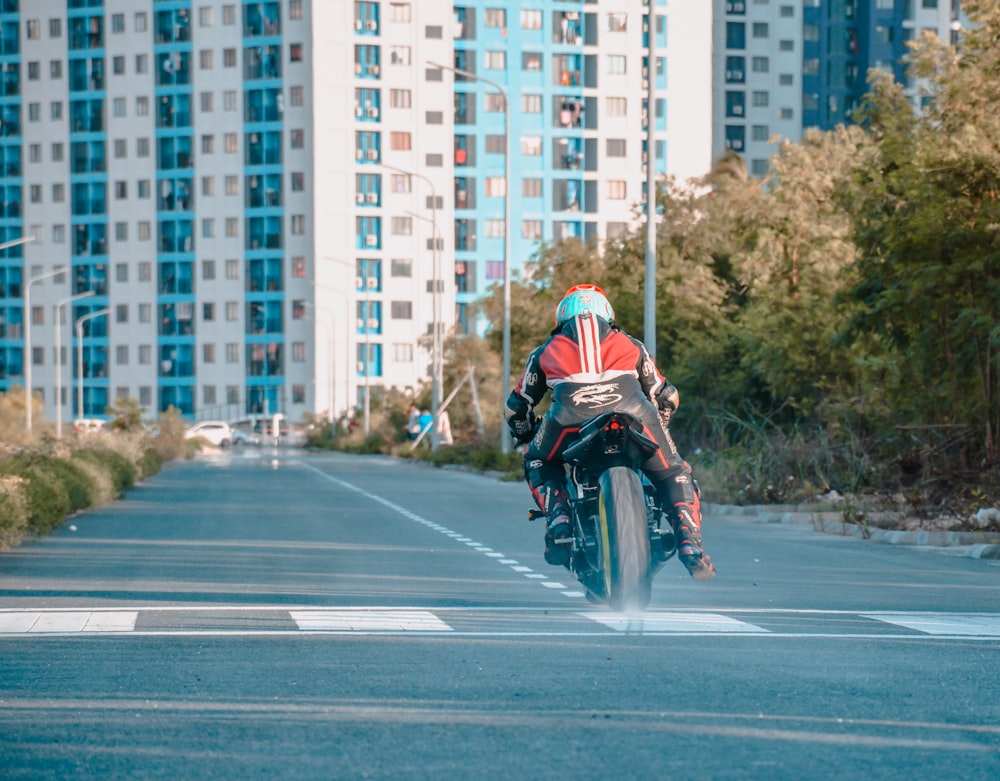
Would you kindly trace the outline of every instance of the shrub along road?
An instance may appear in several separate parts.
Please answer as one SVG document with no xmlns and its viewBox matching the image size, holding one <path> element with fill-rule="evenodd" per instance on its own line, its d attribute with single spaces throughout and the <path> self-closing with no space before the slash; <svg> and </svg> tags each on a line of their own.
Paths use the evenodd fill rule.
<svg viewBox="0 0 1000 781">
<path fill-rule="evenodd" d="M 358 778 L 579 777 L 829 778 L 862 773 L 868 777 L 995 777 L 1000 770 L 1000 705 L 991 694 L 998 682 L 1000 567 L 993 561 L 930 555 L 924 550 L 823 534 L 799 524 L 752 524 L 720 516 L 706 523 L 706 541 L 720 572 L 714 581 L 695 584 L 673 560 L 657 577 L 651 606 L 643 615 L 620 615 L 588 605 L 566 572 L 543 564 L 540 526 L 524 521 L 529 498 L 525 486 L 391 459 L 255 450 L 214 454 L 171 466 L 111 505 L 79 515 L 53 536 L 0 555 L 0 764 L 10 778 Z"/>
</svg>

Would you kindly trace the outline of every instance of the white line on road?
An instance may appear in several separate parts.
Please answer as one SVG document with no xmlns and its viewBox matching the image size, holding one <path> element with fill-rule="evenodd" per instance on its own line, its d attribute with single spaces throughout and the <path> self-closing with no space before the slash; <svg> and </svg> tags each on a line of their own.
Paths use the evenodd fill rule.
<svg viewBox="0 0 1000 781">
<path fill-rule="evenodd" d="M 306 611 L 290 611 L 290 615 L 300 629 L 318 631 L 355 631 L 360 632 L 383 631 L 452 631 L 451 627 L 431 612 L 419 610 L 310 610 Z"/>
<path fill-rule="evenodd" d="M 353 484 L 335 477 L 307 463 L 298 462 L 305 468 L 342 487 L 356 492 L 416 522 L 466 545 L 503 564 L 508 565 L 514 572 L 531 573 L 531 568 L 519 566 L 517 561 L 504 558 L 504 554 L 497 552 L 481 543 L 416 514 L 409 510 L 376 494 L 371 493 Z M 544 586 L 550 588 L 566 588 L 549 582 L 545 574 L 529 574 L 525 577 L 537 580 Z M 564 596 L 576 598 L 579 592 L 571 591 L 561 591 Z"/>
</svg>

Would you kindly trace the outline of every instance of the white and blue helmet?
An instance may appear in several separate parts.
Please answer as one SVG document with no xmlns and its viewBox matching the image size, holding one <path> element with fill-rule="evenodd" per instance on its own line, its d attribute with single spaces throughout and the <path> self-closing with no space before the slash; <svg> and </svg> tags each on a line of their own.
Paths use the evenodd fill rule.
<svg viewBox="0 0 1000 781">
<path fill-rule="evenodd" d="M 556 308 L 555 315 L 556 326 L 560 326 L 567 321 L 579 315 L 586 314 L 591 314 L 603 319 L 609 323 L 613 322 L 615 318 L 614 310 L 601 288 L 592 284 L 577 284 L 568 290 Z"/>
</svg>

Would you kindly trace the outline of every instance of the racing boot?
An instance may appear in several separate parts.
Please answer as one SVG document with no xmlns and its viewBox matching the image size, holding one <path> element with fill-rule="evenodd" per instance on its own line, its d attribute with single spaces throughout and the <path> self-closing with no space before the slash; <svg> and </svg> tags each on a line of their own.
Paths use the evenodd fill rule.
<svg viewBox="0 0 1000 781">
<path fill-rule="evenodd" d="M 544 556 L 547 563 L 557 566 L 568 566 L 570 561 L 572 531 L 568 507 L 568 499 L 560 477 L 561 469 L 550 463 L 535 459 L 525 461 L 525 473 L 527 482 L 537 506 L 547 518 Z"/>
<path fill-rule="evenodd" d="M 572 530 L 568 513 L 564 505 L 559 504 L 547 520 L 546 528 L 544 557 L 547 563 L 556 566 L 569 566 L 572 540 Z"/>
<path fill-rule="evenodd" d="M 678 558 L 687 569 L 693 579 L 700 581 L 708 580 L 715 576 L 716 571 L 707 552 L 703 550 L 700 529 L 700 503 L 696 498 L 694 503 L 679 503 L 674 505 L 670 517 L 677 543 Z"/>
</svg>

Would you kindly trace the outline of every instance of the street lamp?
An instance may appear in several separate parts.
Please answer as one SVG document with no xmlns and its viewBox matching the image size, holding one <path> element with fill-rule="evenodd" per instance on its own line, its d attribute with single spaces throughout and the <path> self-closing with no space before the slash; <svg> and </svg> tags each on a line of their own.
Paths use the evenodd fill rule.
<svg viewBox="0 0 1000 781">
<path fill-rule="evenodd" d="M 62 321 L 63 307 L 71 302 L 85 298 L 94 296 L 95 292 L 91 290 L 60 300 L 56 306 L 56 328 L 55 341 L 56 363 L 56 438 L 61 440 L 62 432 L 62 422 L 63 412 L 62 391 L 63 387 L 62 382 Z"/>
<path fill-rule="evenodd" d="M 314 282 L 314 287 L 343 297 L 345 308 L 345 373 L 344 377 L 346 405 L 345 410 L 350 407 L 350 368 L 351 364 L 350 351 L 350 300 L 347 291 L 334 288 Z M 364 429 L 365 437 L 370 433 L 370 420 L 368 356 L 370 339 L 366 322 L 365 329 L 365 397 L 364 412 L 365 416 Z M 323 259 L 350 268 L 357 274 L 357 265 L 331 256 L 323 256 Z M 365 279 L 364 284 L 366 295 L 366 316 L 369 301 L 367 279 Z M 331 398 L 331 417 L 333 417 L 333 402 Z"/>
<path fill-rule="evenodd" d="M 510 390 L 511 348 L 511 274 L 510 263 L 511 201 L 510 188 L 511 168 L 510 107 L 508 94 L 504 87 L 491 80 L 465 70 L 428 61 L 431 66 L 452 72 L 461 76 L 488 84 L 498 91 L 503 98 L 505 121 L 505 163 L 504 178 L 505 182 L 504 243 L 504 285 L 502 342 L 503 346 L 502 369 L 502 398 L 505 402 Z M 500 445 L 502 453 L 509 453 L 512 447 L 509 433 L 506 427 L 501 424 Z"/>
<path fill-rule="evenodd" d="M 435 452 L 439 448 L 440 438 L 438 428 L 438 419 L 441 401 L 442 369 L 442 350 L 440 329 L 441 321 L 441 272 L 439 258 L 439 237 L 436 205 L 437 201 L 436 190 L 431 180 L 426 176 L 382 163 L 382 168 L 410 177 L 415 177 L 427 184 L 431 191 L 431 209 L 432 215 L 430 219 L 413 213 L 408 213 L 417 218 L 431 223 L 433 239 L 432 264 L 433 289 L 432 300 L 432 392 L 431 411 L 432 417 L 431 450 Z"/>
<path fill-rule="evenodd" d="M 84 315 L 77 319 L 75 326 L 78 345 L 77 344 L 78 392 L 77 398 L 78 404 L 78 419 L 83 419 L 83 381 L 84 377 L 83 372 L 83 331 L 82 327 L 84 322 L 98 317 L 106 315 L 110 312 L 110 308 L 105 308 Z"/>
<path fill-rule="evenodd" d="M 431 448 L 435 452 L 440 446 L 439 416 L 440 412 L 443 380 L 443 348 L 441 342 L 440 325 L 441 313 L 439 278 L 438 245 L 439 239 L 436 218 L 428 218 L 407 210 L 406 214 L 422 221 L 431 223 L 434 246 L 432 266 L 434 278 L 433 304 L 432 365 L 432 396 L 431 411 L 432 417 Z"/>
<path fill-rule="evenodd" d="M 64 265 L 53 270 L 36 276 L 29 279 L 25 286 L 24 295 L 25 306 L 24 311 L 25 359 L 26 413 L 26 428 L 29 433 L 32 429 L 32 360 L 31 329 L 32 315 L 30 301 L 31 286 L 36 283 L 61 274 L 67 269 Z M 34 236 L 12 242 L 0 246 L 0 250 L 14 244 L 27 243 L 35 240 Z"/>
</svg>

